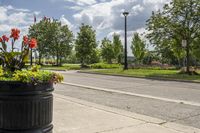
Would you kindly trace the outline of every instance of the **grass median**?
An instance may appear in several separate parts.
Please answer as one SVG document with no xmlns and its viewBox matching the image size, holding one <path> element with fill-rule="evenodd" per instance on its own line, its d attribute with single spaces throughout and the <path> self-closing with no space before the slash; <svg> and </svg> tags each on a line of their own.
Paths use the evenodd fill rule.
<svg viewBox="0 0 200 133">
<path fill-rule="evenodd" d="M 151 78 L 155 78 L 177 80 L 184 80 L 195 81 L 200 82 L 200 75 L 191 75 L 183 74 L 179 74 L 179 70 L 159 70 L 143 69 L 131 69 L 127 70 L 119 69 L 108 69 L 98 70 L 94 69 L 96 70 L 88 70 L 84 72 L 96 73 L 103 74 L 114 75 L 118 75 L 134 77 L 138 77 Z M 200 74 L 200 71 L 197 72 Z"/>
<path fill-rule="evenodd" d="M 96 63 L 89 65 L 85 68 L 81 68 L 81 65 L 79 64 L 63 64 L 62 66 L 58 66 L 46 65 L 42 66 L 42 69 L 49 70 L 58 70 L 62 71 L 67 70 L 75 70 L 90 69 L 117 69 L 122 68 L 122 65 L 118 64 L 113 64 L 99 63 Z"/>
<path fill-rule="evenodd" d="M 80 70 L 80 64 L 64 64 L 63 66 L 59 66 L 45 65 L 41 67 L 42 69 L 49 70 L 56 70 L 60 71 L 71 70 Z"/>
</svg>

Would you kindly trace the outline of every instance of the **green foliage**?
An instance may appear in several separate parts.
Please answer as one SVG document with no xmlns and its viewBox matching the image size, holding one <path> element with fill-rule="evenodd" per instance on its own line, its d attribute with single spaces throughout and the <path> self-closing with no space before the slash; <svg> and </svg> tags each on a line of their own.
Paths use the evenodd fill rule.
<svg viewBox="0 0 200 133">
<path fill-rule="evenodd" d="M 67 70 L 80 70 L 81 69 L 80 64 L 64 64 L 61 66 L 55 66 L 47 65 L 49 66 L 45 65 L 47 66 L 42 66 L 42 69 L 49 70 L 64 70 L 62 71 Z"/>
<path fill-rule="evenodd" d="M 96 63 L 100 61 L 100 51 L 97 47 L 93 52 L 91 57 L 92 57 L 90 61 L 90 63 Z"/>
<path fill-rule="evenodd" d="M 76 57 L 76 52 L 73 50 L 72 50 L 70 55 L 65 59 L 66 63 L 72 64 L 76 64 L 79 63 L 78 59 Z"/>
<path fill-rule="evenodd" d="M 194 40 L 194 46 L 192 52 L 194 53 L 192 53 L 195 57 L 197 59 L 200 61 L 200 37 Z"/>
<path fill-rule="evenodd" d="M 95 69 L 109 69 L 119 68 L 123 67 L 119 64 L 113 64 L 99 63 L 94 63 L 96 64 L 92 64 L 91 63 L 90 68 Z"/>
<path fill-rule="evenodd" d="M 181 45 L 182 40 L 186 40 L 187 44 L 186 49 L 190 52 L 192 53 L 195 41 L 200 35 L 200 27 L 199 23 L 200 19 L 200 1 L 198 0 L 171 0 L 173 1 L 168 4 L 164 6 L 162 11 L 158 10 L 157 12 L 153 12 L 151 17 L 150 18 L 147 22 L 148 32 L 149 30 L 147 37 L 160 53 L 162 56 L 162 51 L 169 51 L 168 54 L 164 54 L 163 56 L 167 55 L 171 57 L 170 59 L 173 60 L 174 56 L 178 60 L 179 64 L 181 59 L 182 58 L 186 55 L 185 54 L 184 50 Z"/>
<path fill-rule="evenodd" d="M 120 35 L 119 35 L 115 33 L 114 33 L 113 37 L 113 41 L 114 53 L 115 59 L 117 62 L 118 63 L 122 63 L 123 49 L 122 43 L 120 39 Z"/>
<path fill-rule="evenodd" d="M 93 28 L 91 26 L 82 24 L 80 28 L 80 32 L 78 34 L 77 38 L 75 42 L 75 46 L 76 56 L 80 61 L 81 62 L 81 66 L 84 66 L 93 62 L 93 58 L 96 57 L 96 51 L 95 51 L 97 47 L 96 36 L 95 30 L 93 30 Z"/>
<path fill-rule="evenodd" d="M 6 73 L 8 72 L 4 72 L 2 68 L 0 68 L 0 80 L 3 81 L 17 81 L 25 83 L 32 83 L 36 85 L 36 84 L 41 83 L 51 82 L 56 83 L 63 81 L 63 76 L 57 73 L 52 72 L 48 71 L 45 71 L 39 70 L 40 66 L 33 66 L 31 69 L 27 70 L 18 70 L 13 73 L 12 74 L 12 75 Z"/>
<path fill-rule="evenodd" d="M 29 46 L 30 41 L 28 37 L 26 35 L 27 39 L 27 41 L 25 44 L 24 39 L 21 44 L 21 49 L 15 47 L 15 43 L 18 39 L 20 37 L 19 32 L 20 34 L 20 30 L 16 29 L 11 29 L 11 34 L 9 38 L 5 35 L 2 36 L 2 39 L 0 36 L 1 41 L 0 42 L 1 45 L 0 50 L 0 58 L 2 66 L 4 70 L 10 72 L 14 72 L 16 70 L 20 70 L 25 66 L 25 62 L 28 56 L 29 52 L 30 44 Z M 11 46 L 11 50 L 7 49 L 7 45 L 12 45 Z M 9 44 L 8 40 L 10 39 L 11 41 L 11 43 Z M 2 40 L 3 36 L 5 38 Z M 36 46 L 36 41 L 35 44 L 34 42 L 35 46 Z M 17 48 L 18 50 L 18 51 L 16 50 Z"/>
<path fill-rule="evenodd" d="M 130 69 L 125 71 L 122 69 L 105 69 L 103 70 L 91 70 L 88 72 L 93 72 L 103 74 L 114 75 L 118 75 L 134 77 L 152 78 L 162 79 L 163 77 L 163 79 L 180 80 L 190 80 L 199 81 L 200 83 L 200 77 L 199 75 L 195 75 L 191 76 L 186 74 L 179 74 L 179 71 L 177 70 L 159 70 L 155 69 L 157 70 L 147 69 Z"/>
<path fill-rule="evenodd" d="M 141 39 L 138 33 L 134 33 L 134 35 L 132 39 L 132 45 L 131 46 L 132 52 L 135 58 L 137 64 L 138 62 L 140 64 L 142 61 L 145 55 L 146 49 L 145 50 L 146 45 L 144 41 Z"/>
<path fill-rule="evenodd" d="M 39 64 L 41 64 L 41 58 L 48 55 L 49 53 L 49 47 L 52 43 L 53 38 L 54 34 L 53 35 L 54 31 L 53 26 L 51 22 L 48 20 L 42 19 L 41 21 L 29 27 L 29 36 L 36 38 L 38 42 L 38 46 L 37 49 L 36 49 L 39 55 Z"/>
<path fill-rule="evenodd" d="M 109 39 L 105 38 L 102 40 L 101 51 L 101 55 L 104 61 L 105 61 L 109 64 L 111 64 L 113 59 L 115 58 L 114 49 L 114 48 L 112 43 Z"/>
<path fill-rule="evenodd" d="M 26 70 L 21 70 L 23 71 L 16 71 L 13 75 L 13 79 L 16 81 L 20 81 L 26 83 L 32 83 L 36 82 L 39 83 L 48 82 L 51 78 L 53 76 L 51 72 L 45 71 L 35 72 L 28 70 L 30 71 Z"/>
<path fill-rule="evenodd" d="M 62 64 L 62 60 L 63 58 L 67 58 L 70 54 L 73 47 L 72 43 L 73 39 L 73 35 L 72 31 L 70 31 L 67 25 L 62 26 L 61 23 L 61 22 L 53 20 L 53 21 L 49 19 L 44 19 L 37 23 L 29 27 L 29 36 L 37 38 L 38 42 L 38 46 L 37 51 L 39 54 L 39 64 L 41 64 L 41 59 L 46 56 L 47 57 L 52 57 L 52 56 L 57 58 L 57 65 L 61 65 Z"/>
<path fill-rule="evenodd" d="M 157 53 L 156 51 L 146 51 L 145 55 L 143 59 L 143 64 L 147 65 L 151 65 L 152 61 L 159 61 L 160 59 L 160 58 Z"/>
<path fill-rule="evenodd" d="M 4 72 L 2 66 L 0 66 L 0 77 L 4 75 Z"/>
<path fill-rule="evenodd" d="M 57 22 L 55 22 L 54 27 L 54 34 L 55 32 L 53 39 L 53 43 L 50 47 L 51 51 L 50 49 L 50 55 L 55 56 L 57 59 L 57 65 L 61 66 L 62 64 L 62 60 L 63 58 L 67 58 L 70 54 L 73 47 L 72 43 L 73 39 L 73 35 L 72 31 L 70 31 L 67 25 L 62 26 L 61 23 Z"/>
</svg>

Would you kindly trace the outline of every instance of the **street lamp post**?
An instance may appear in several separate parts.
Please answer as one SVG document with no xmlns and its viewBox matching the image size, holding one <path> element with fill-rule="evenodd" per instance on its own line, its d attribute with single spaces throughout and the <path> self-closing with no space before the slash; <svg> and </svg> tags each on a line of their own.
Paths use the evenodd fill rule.
<svg viewBox="0 0 200 133">
<path fill-rule="evenodd" d="M 127 17 L 129 13 L 130 12 L 123 12 L 123 14 L 125 18 L 125 39 L 124 37 L 125 42 L 125 46 L 124 55 L 125 53 L 124 58 L 124 70 L 127 70 L 128 69 L 127 56 Z"/>
</svg>

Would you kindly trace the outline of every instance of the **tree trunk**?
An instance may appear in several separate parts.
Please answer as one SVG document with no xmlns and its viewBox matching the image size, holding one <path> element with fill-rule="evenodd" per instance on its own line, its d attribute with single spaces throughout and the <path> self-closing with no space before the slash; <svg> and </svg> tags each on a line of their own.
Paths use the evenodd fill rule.
<svg viewBox="0 0 200 133">
<path fill-rule="evenodd" d="M 81 68 L 85 67 L 84 66 L 84 62 L 82 57 L 80 60 L 81 64 Z"/>
<path fill-rule="evenodd" d="M 119 54 L 118 59 L 118 64 L 121 64 L 121 56 Z"/>
<path fill-rule="evenodd" d="M 60 55 L 60 57 L 59 60 L 60 58 L 59 66 L 62 66 L 62 59 Z"/>
<path fill-rule="evenodd" d="M 56 61 L 56 65 L 59 66 L 59 54 L 57 49 L 57 52 L 56 59 L 57 57 Z"/>
<path fill-rule="evenodd" d="M 112 59 L 109 59 L 108 62 L 108 64 L 112 64 Z"/>
<path fill-rule="evenodd" d="M 178 67 L 181 68 L 181 59 L 180 58 L 176 59 L 178 60 Z"/>
</svg>

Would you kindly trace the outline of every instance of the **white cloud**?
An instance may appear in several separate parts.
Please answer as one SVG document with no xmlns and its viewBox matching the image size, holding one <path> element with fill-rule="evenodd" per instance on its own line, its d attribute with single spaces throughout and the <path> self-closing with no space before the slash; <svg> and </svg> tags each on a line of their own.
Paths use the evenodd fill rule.
<svg viewBox="0 0 200 133">
<path fill-rule="evenodd" d="M 86 5 L 92 5 L 98 2 L 95 0 L 65 0 L 65 1 L 73 3 L 77 5 L 83 6 Z"/>
<path fill-rule="evenodd" d="M 97 3 L 90 6 L 87 6 L 79 8 L 76 7 L 76 9 L 80 10 L 79 12 L 73 15 L 74 19 L 78 24 L 83 23 L 89 24 L 93 26 L 95 29 L 100 30 L 98 29 L 103 30 L 108 28 L 112 30 L 122 30 L 124 27 L 124 21 L 122 13 L 125 10 L 130 12 L 130 14 L 128 17 L 128 26 L 130 27 L 127 29 L 132 31 L 145 26 L 146 19 L 147 20 L 150 16 L 152 11 L 157 9 L 158 7 L 161 8 L 164 4 L 165 3 L 169 2 L 169 0 L 113 0 L 107 1 L 103 0 L 99 3 Z"/>
<path fill-rule="evenodd" d="M 151 7 L 152 9 L 157 10 L 162 6 L 164 5 L 162 4 L 168 3 L 172 0 L 143 0 L 143 4 L 147 7 Z"/>
<path fill-rule="evenodd" d="M 13 13 L 8 16 L 7 15 L 7 20 L 9 24 L 10 24 L 14 23 L 18 25 L 18 24 L 22 25 L 25 24 L 25 25 L 30 23 L 29 20 L 28 22 L 26 17 L 30 14 L 28 14 L 23 12 L 19 12 L 17 13 Z"/>
<path fill-rule="evenodd" d="M 13 6 L 9 5 L 5 7 L 3 7 L 9 10 L 12 10 L 20 12 L 29 12 L 31 10 L 19 8 L 14 8 Z"/>
<path fill-rule="evenodd" d="M 62 25 L 68 25 L 69 29 L 72 29 L 73 27 L 73 25 L 66 19 L 64 15 L 62 15 L 60 19 Z"/>
<path fill-rule="evenodd" d="M 0 6 L 0 35 L 4 34 L 9 35 L 10 33 L 11 28 L 17 28 L 21 30 L 21 35 L 24 35 L 28 33 L 28 28 L 32 23 L 33 25 L 33 13 L 27 9 L 21 9 L 23 8 L 17 9 L 19 8 L 14 8 L 13 6 L 9 5 L 7 6 Z M 36 10 L 35 14 L 39 15 L 41 13 L 37 11 Z"/>
<path fill-rule="evenodd" d="M 80 24 L 80 23 L 84 23 L 92 25 L 98 30 L 104 30 L 102 29 L 108 28 L 112 25 L 111 22 L 113 16 L 112 13 L 112 7 L 124 3 L 124 0 L 113 0 L 109 2 L 104 2 L 95 4 L 91 6 L 89 6 L 78 13 L 74 15 L 73 16 L 76 22 Z"/>
<path fill-rule="evenodd" d="M 155 5 L 166 3 L 170 2 L 168 1 L 170 0 L 143 0 L 143 3 L 146 5 L 150 4 Z"/>
<path fill-rule="evenodd" d="M 96 29 L 97 33 L 98 40 L 101 40 L 102 38 L 107 36 L 108 38 L 112 39 L 112 37 L 113 33 L 117 33 L 121 35 L 122 43 L 124 40 L 124 17 L 122 14 L 123 11 L 127 11 L 130 13 L 127 19 L 128 19 L 128 23 L 127 27 L 128 33 L 128 46 L 132 45 L 131 44 L 131 40 L 134 32 L 138 32 L 144 40 L 144 32 L 146 32 L 145 27 L 146 21 L 151 15 L 152 11 L 154 11 L 162 8 L 164 4 L 170 2 L 170 0 L 112 0 L 108 1 L 106 0 L 102 0 L 98 3 L 88 6 L 78 6 L 81 7 L 77 13 L 73 15 L 75 21 L 79 26 L 81 22 L 82 23 L 85 23 L 93 26 L 94 29 Z M 131 55 L 131 51 L 129 48 L 129 55 Z"/>
<path fill-rule="evenodd" d="M 134 6 L 133 6 L 131 11 L 133 15 L 137 15 L 144 10 L 144 7 L 139 4 Z"/>
<path fill-rule="evenodd" d="M 42 12 L 38 11 L 34 11 L 33 14 L 37 16 L 38 15 Z"/>
<path fill-rule="evenodd" d="M 0 24 L 0 33 L 2 32 L 6 33 L 6 32 L 9 32 L 11 28 L 12 28 L 11 25 L 7 25 L 7 24 Z M 0 35 L 1 35 L 1 34 Z"/>
<path fill-rule="evenodd" d="M 85 8 L 82 6 L 65 6 L 66 9 L 71 9 L 77 11 L 83 10 Z"/>
<path fill-rule="evenodd" d="M 0 6 L 0 21 L 5 21 L 7 18 L 7 9 L 4 7 Z"/>
<path fill-rule="evenodd" d="M 22 37 L 28 33 L 28 29 L 31 24 L 33 24 L 33 13 L 29 10 L 28 9 L 16 8 L 10 5 L 6 6 L 0 6 L 0 36 L 2 36 L 4 34 L 8 36 L 10 35 L 11 28 L 16 28 L 20 29 L 20 39 L 16 42 L 15 46 L 16 48 L 20 48 L 21 44 L 21 41 Z M 41 13 L 36 11 L 35 14 L 39 15 Z M 11 43 L 10 41 L 9 43 Z"/>
</svg>

